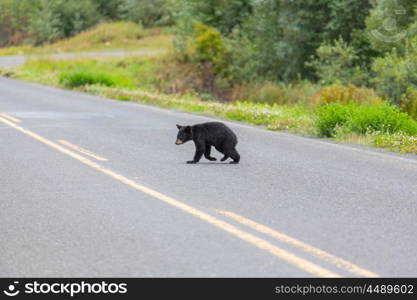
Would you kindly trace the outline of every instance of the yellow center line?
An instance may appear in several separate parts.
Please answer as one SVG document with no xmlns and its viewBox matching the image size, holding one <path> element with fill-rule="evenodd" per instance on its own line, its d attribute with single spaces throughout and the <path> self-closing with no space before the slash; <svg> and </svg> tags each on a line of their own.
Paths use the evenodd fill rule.
<svg viewBox="0 0 417 300">
<path fill-rule="evenodd" d="M 105 158 L 95 154 L 94 153 L 90 151 L 73 144 L 65 140 L 58 140 L 58 142 L 74 150 L 84 154 L 97 160 L 102 161 L 107 161 L 109 160 Z"/>
<path fill-rule="evenodd" d="M 9 120 L 13 121 L 14 122 L 19 123 L 22 121 L 12 116 L 5 113 L 0 113 L 0 117 L 1 116 L 8 119 Z"/>
<path fill-rule="evenodd" d="M 51 147 L 79 161 L 84 164 L 97 170 L 131 187 L 181 210 L 223 230 L 244 241 L 258 248 L 268 252 L 274 256 L 298 268 L 315 276 L 322 277 L 341 277 L 340 275 L 317 265 L 286 250 L 280 248 L 267 241 L 242 230 L 233 225 L 186 204 L 138 183 L 124 176 L 102 166 L 78 154 L 67 149 L 60 145 L 18 125 L 0 117 L 0 121 L 38 141 Z"/>
<path fill-rule="evenodd" d="M 229 211 L 226 211 L 215 209 L 216 212 L 220 214 L 230 218 L 239 223 L 247 226 L 257 231 L 270 236 L 280 241 L 291 245 L 311 254 L 316 257 L 334 265 L 339 268 L 343 269 L 356 275 L 367 277 L 379 277 L 379 275 L 370 271 L 364 269 L 352 263 L 327 252 L 284 234 L 264 225 L 258 223 L 254 221 Z"/>
</svg>

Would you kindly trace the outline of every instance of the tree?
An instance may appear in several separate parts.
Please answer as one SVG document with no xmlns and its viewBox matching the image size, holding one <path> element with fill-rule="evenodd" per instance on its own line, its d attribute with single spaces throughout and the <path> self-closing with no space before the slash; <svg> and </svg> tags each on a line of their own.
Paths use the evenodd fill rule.
<svg viewBox="0 0 417 300">
<path fill-rule="evenodd" d="M 352 39 L 352 32 L 364 29 L 366 26 L 365 20 L 369 13 L 372 6 L 371 0 L 345 0 L 341 1 L 329 1 L 330 19 L 324 29 L 324 39 L 330 41 L 339 39 L 340 37 L 346 42 L 350 43 Z"/>
<path fill-rule="evenodd" d="M 251 14 L 252 8 L 252 0 L 190 0 L 186 1 L 180 0 L 174 0 L 174 12 L 176 19 L 180 22 L 190 22 L 191 20 L 216 28 L 224 35 L 228 35 L 235 29 L 242 25 L 246 19 Z"/>
<path fill-rule="evenodd" d="M 347 44 L 341 37 L 339 40 L 335 40 L 334 43 L 323 43 L 317 50 L 317 57 L 307 64 L 314 68 L 322 84 L 331 84 L 338 83 L 347 84 L 352 83 L 355 73 L 355 66 L 354 64 L 357 57 L 354 49 Z"/>
<path fill-rule="evenodd" d="M 122 17 L 122 7 L 126 0 L 95 0 L 93 1 L 97 4 L 98 10 L 102 16 L 106 19 L 114 21 L 116 20 L 120 20 Z"/>
<path fill-rule="evenodd" d="M 370 0 L 349 0 L 343 1 L 321 0 L 288 1 L 282 0 L 265 0 L 254 3 L 252 13 L 243 27 L 246 34 L 246 45 L 248 40 L 254 43 L 252 59 L 256 59 L 257 63 L 247 62 L 254 66 L 257 74 L 263 74 L 268 80 L 277 80 L 292 81 L 298 78 L 314 78 L 314 70 L 305 64 L 323 43 L 337 40 L 341 37 L 349 43 L 356 38 L 361 38 L 355 45 L 364 45 L 366 41 L 363 36 L 353 35 L 354 30 L 358 31 L 365 28 L 365 19 L 371 7 Z M 364 54 L 360 53 L 359 58 Z"/>
<path fill-rule="evenodd" d="M 167 0 L 123 0 L 123 2 L 119 8 L 121 12 L 122 18 L 141 24 L 146 27 L 158 25 L 168 25 L 172 23 L 171 11 L 170 2 Z"/>
<path fill-rule="evenodd" d="M 381 0 L 377 1 L 373 1 L 373 7 L 368 18 L 366 20 L 367 29 L 370 34 L 372 44 L 375 49 L 382 52 L 388 52 L 395 48 L 400 51 L 403 51 L 406 39 L 415 35 L 416 31 L 411 26 L 415 20 L 416 15 L 417 3 L 415 0 Z"/>
<path fill-rule="evenodd" d="M 34 5 L 37 0 L 0 0 L 0 46 L 9 45 L 16 45 L 21 43 L 29 37 L 28 31 L 29 23 L 29 17 Z"/>
<path fill-rule="evenodd" d="M 31 32 L 36 39 L 37 43 L 51 42 L 74 35 L 98 23 L 101 18 L 96 3 L 90 0 L 73 0 L 69 1 L 65 0 L 40 0 L 34 8 L 34 11 L 30 20 L 30 28 Z"/>
</svg>

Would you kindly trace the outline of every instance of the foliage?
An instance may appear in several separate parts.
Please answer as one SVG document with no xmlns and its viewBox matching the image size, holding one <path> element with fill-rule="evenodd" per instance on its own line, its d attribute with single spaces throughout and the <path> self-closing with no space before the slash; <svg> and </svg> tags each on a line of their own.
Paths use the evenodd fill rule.
<svg viewBox="0 0 417 300">
<path fill-rule="evenodd" d="M 170 4 L 169 0 L 123 0 L 118 7 L 120 18 L 126 20 L 141 24 L 146 27 L 155 26 L 172 25 L 172 16 Z"/>
<path fill-rule="evenodd" d="M 190 69 L 200 82 L 201 87 L 196 89 L 200 92 L 215 94 L 216 92 L 216 83 L 221 82 L 226 70 L 228 53 L 222 34 L 214 28 L 203 24 L 196 24 L 193 30 L 193 34 L 185 41 L 183 50 L 178 52 L 177 61 L 190 63 L 196 67 Z M 227 83 L 222 85 L 227 85 Z"/>
<path fill-rule="evenodd" d="M 317 114 L 317 128 L 321 136 L 330 137 L 334 136 L 338 127 L 346 128 L 350 131 L 355 133 L 364 134 L 376 131 L 386 133 L 390 133 L 403 132 L 412 135 L 417 135 L 417 122 L 410 118 L 407 114 L 403 113 L 396 107 L 388 104 L 372 105 L 367 105 L 343 104 L 335 103 L 319 107 L 316 112 Z"/>
<path fill-rule="evenodd" d="M 218 29 L 222 34 L 227 35 L 236 30 L 242 25 L 249 16 L 252 10 L 253 0 L 189 0 L 185 1 L 181 0 L 173 0 L 174 4 L 172 7 L 175 18 L 182 26 L 182 30 L 190 32 L 189 28 L 183 28 L 188 26 L 192 26 L 193 22 L 204 24 Z"/>
<path fill-rule="evenodd" d="M 406 92 L 403 95 L 400 102 L 400 107 L 403 112 L 405 112 L 414 118 L 417 119 L 417 90 L 413 88 L 408 88 Z"/>
<path fill-rule="evenodd" d="M 364 29 L 354 29 L 351 33 L 351 41 L 350 39 L 349 47 L 353 48 L 356 56 L 355 65 L 358 66 L 367 78 L 364 78 L 366 84 L 368 84 L 370 75 L 368 75 L 373 59 L 382 54 L 378 50 L 374 49 L 371 43 L 370 33 Z"/>
<path fill-rule="evenodd" d="M 346 41 L 350 42 L 353 29 L 362 29 L 366 26 L 364 21 L 370 7 L 369 0 L 354 1 L 352 0 L 339 2 L 328 0 L 287 1 L 281 0 L 269 0 L 259 1 L 237 0 L 230 1 L 218 0 L 205 1 L 201 0 L 191 0 L 189 1 L 179 1 L 175 15 L 177 22 L 177 33 L 181 41 L 185 40 L 184 36 L 190 35 L 192 31 L 190 27 L 193 20 L 216 28 L 231 40 L 232 62 L 229 67 L 234 81 L 255 80 L 267 80 L 272 81 L 283 80 L 288 82 L 293 81 L 301 77 L 307 78 L 313 76 L 313 71 L 304 64 L 313 55 L 318 47 L 326 40 L 332 40 L 342 36 Z"/>
<path fill-rule="evenodd" d="M 305 62 L 315 53 L 317 48 L 325 41 L 337 39 L 341 36 L 347 41 L 351 41 L 351 34 L 354 29 L 364 28 L 364 22 L 369 5 L 369 1 L 336 1 L 326 0 L 288 1 L 267 0 L 257 2 L 252 15 L 244 29 L 256 46 L 254 58 L 260 65 L 255 72 L 259 74 L 264 74 L 271 80 L 295 81 L 298 77 L 309 78 L 313 77 L 313 71 Z"/>
<path fill-rule="evenodd" d="M 324 39 L 329 41 L 336 40 L 340 38 L 350 43 L 355 38 L 354 33 L 360 31 L 366 27 L 365 21 L 372 7 L 372 0 L 344 0 L 342 1 L 329 1 L 328 6 L 329 4 L 330 13 L 329 20 L 324 29 Z"/>
<path fill-rule="evenodd" d="M 17 45 L 23 43 L 28 37 L 29 20 L 32 9 L 33 4 L 32 0 L 0 0 L 0 46 L 9 45 Z"/>
<path fill-rule="evenodd" d="M 338 84 L 328 86 L 324 87 L 312 98 L 310 102 L 313 106 L 317 106 L 334 103 L 347 104 L 351 103 L 358 104 L 378 105 L 384 101 L 379 97 L 377 96 L 374 90 L 368 88 L 351 85 L 346 86 Z"/>
<path fill-rule="evenodd" d="M 206 26 L 207 25 L 197 24 L 194 29 L 194 33 L 190 40 L 189 39 L 188 47 L 185 54 L 189 60 L 194 61 L 198 63 L 212 63 L 213 65 L 217 65 L 221 64 L 225 57 L 226 53 L 226 48 L 221 33 L 214 28 Z"/>
<path fill-rule="evenodd" d="M 100 15 L 97 6 L 93 0 L 75 0 L 71 1 L 61 0 L 49 1 L 51 0 L 39 0 L 38 4 L 32 14 L 30 30 L 36 38 L 37 43 L 51 42 L 71 36 L 76 34 L 98 23 L 100 19 Z"/>
<path fill-rule="evenodd" d="M 38 45 L 51 42 L 70 37 L 95 25 L 102 21 L 131 21 L 147 27 L 153 26 L 168 25 L 172 25 L 172 8 L 171 3 L 175 0 L 73 0 L 69 1 L 63 0 L 0 0 L 0 46 L 17 45 L 24 43 Z"/>
<path fill-rule="evenodd" d="M 370 79 L 381 96 L 389 100 L 393 103 L 399 105 L 403 96 L 409 88 L 417 89 L 417 38 L 408 41 L 404 49 L 404 54 L 400 54 L 394 49 L 391 53 L 387 53 L 385 56 L 376 58 L 373 64 L 372 68 L 375 74 L 375 78 Z"/>
<path fill-rule="evenodd" d="M 345 84 L 352 83 L 352 81 L 356 79 L 354 75 L 360 74 L 361 70 L 355 66 L 355 63 L 358 58 L 354 49 L 341 39 L 339 39 L 330 44 L 327 42 L 323 43 L 316 51 L 316 57 L 313 57 L 311 61 L 307 63 L 307 66 L 311 67 L 315 70 L 316 74 L 319 79 L 321 84 L 327 84 L 340 83 Z M 356 80 L 359 82 L 363 80 Z"/>
<path fill-rule="evenodd" d="M 373 2 L 373 7 L 369 15 L 366 20 L 366 26 L 367 30 L 370 34 L 371 41 L 373 48 L 381 52 L 391 52 L 395 47 L 400 54 L 405 44 L 405 40 L 415 35 L 416 33 L 414 22 L 416 14 L 417 4 L 415 0 L 381 0 Z"/>
<path fill-rule="evenodd" d="M 81 87 L 81 86 L 97 84 L 107 86 L 113 86 L 114 84 L 113 80 L 109 77 L 104 74 L 100 73 L 86 72 L 74 72 L 72 73 L 61 73 L 59 78 L 59 82 L 66 87 L 71 88 Z"/>
<path fill-rule="evenodd" d="M 98 10 L 103 18 L 107 21 L 115 21 L 122 20 L 123 9 L 122 8 L 126 1 L 127 0 L 95 0 L 93 1 L 97 4 Z"/>
</svg>

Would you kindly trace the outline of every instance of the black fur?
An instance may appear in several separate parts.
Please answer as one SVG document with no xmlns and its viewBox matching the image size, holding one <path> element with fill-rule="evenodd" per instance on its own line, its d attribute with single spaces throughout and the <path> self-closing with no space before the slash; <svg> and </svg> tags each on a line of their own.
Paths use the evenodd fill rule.
<svg viewBox="0 0 417 300">
<path fill-rule="evenodd" d="M 202 156 L 211 161 L 215 161 L 217 159 L 211 156 L 211 147 L 214 146 L 216 150 L 224 154 L 224 156 L 220 161 L 226 161 L 229 157 L 234 160 L 230 163 L 237 164 L 240 160 L 240 156 L 235 148 L 237 144 L 237 137 L 233 131 L 223 123 L 217 122 L 209 122 L 207 123 L 198 124 L 191 126 L 184 126 L 176 125 L 179 130 L 175 144 L 179 145 L 191 140 L 193 140 L 196 147 L 196 151 L 193 160 L 186 162 L 189 163 L 195 163 L 199 162 Z"/>
</svg>

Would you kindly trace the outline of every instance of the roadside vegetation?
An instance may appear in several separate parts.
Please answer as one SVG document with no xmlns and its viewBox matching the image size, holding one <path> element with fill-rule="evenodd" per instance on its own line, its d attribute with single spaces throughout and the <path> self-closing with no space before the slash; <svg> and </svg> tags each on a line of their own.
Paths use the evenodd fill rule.
<svg viewBox="0 0 417 300">
<path fill-rule="evenodd" d="M 0 21 L 10 33 L 6 48 L 0 48 L 0 55 L 23 53 L 50 53 L 92 51 L 108 49 L 157 49 L 162 51 L 147 55 L 118 58 L 81 58 L 66 60 L 39 58 L 29 60 L 25 65 L 1 72 L 13 77 L 71 89 L 76 89 L 124 101 L 129 100 L 204 114 L 266 127 L 271 130 L 282 130 L 298 134 L 332 139 L 339 142 L 369 145 L 403 153 L 417 153 L 417 46 L 415 14 L 417 7 L 414 1 L 397 0 L 406 13 L 398 16 L 396 31 L 404 34 L 401 39 L 389 39 L 390 31 L 386 29 L 382 12 L 396 9 L 389 0 L 374 1 L 362 0 L 336 2 L 330 0 L 291 2 L 280 0 L 253 1 L 249 0 L 218 1 L 194 0 L 151 0 L 70 1 L 34 0 L 36 10 L 25 6 L 26 1 L 7 0 L 1 4 L 6 9 L 20 2 L 21 14 L 31 15 L 25 29 L 22 23 L 12 25 L 4 11 L 0 15 Z M 83 26 L 76 27 L 73 23 L 65 23 L 55 9 L 61 9 L 70 15 L 81 6 L 86 10 Z M 41 12 L 50 12 L 52 20 L 49 29 L 37 27 L 36 16 Z M 60 33 L 52 36 L 46 34 L 52 28 Z M 371 34 L 377 30 L 381 36 Z"/>
</svg>

